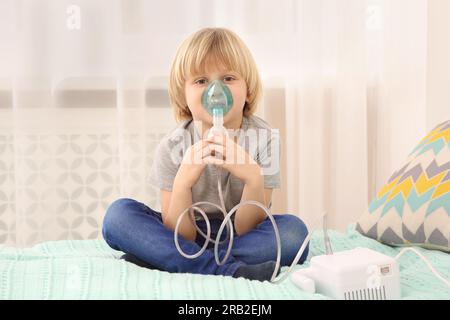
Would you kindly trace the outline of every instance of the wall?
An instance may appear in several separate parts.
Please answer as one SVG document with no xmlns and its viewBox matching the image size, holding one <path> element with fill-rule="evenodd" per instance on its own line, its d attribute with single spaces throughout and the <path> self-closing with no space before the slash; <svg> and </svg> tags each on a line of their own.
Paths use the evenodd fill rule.
<svg viewBox="0 0 450 320">
<path fill-rule="evenodd" d="M 450 0 L 428 0 L 428 45 L 427 68 L 427 126 L 429 130 L 438 124 L 450 118 L 450 18 Z"/>
</svg>

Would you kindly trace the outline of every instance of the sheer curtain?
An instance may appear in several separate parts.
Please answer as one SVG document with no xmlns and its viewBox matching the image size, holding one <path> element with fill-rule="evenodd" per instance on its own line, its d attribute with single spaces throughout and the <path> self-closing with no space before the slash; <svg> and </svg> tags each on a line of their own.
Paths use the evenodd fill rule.
<svg viewBox="0 0 450 320">
<path fill-rule="evenodd" d="M 257 114 L 279 129 L 282 139 L 282 188 L 273 193 L 273 212 L 297 214 L 314 228 L 319 225 L 321 212 L 328 211 L 330 228 L 341 229 L 353 222 L 365 209 L 370 198 L 396 165 L 403 159 L 426 129 L 426 0 L 330 0 L 216 1 L 72 0 L 0 0 L 0 155 L 0 245 L 28 246 L 47 240 L 101 238 L 101 226 L 106 208 L 115 198 L 131 197 L 159 210 L 158 191 L 145 181 L 152 162 L 153 151 L 160 138 L 175 125 L 167 94 L 167 78 L 175 50 L 185 37 L 202 27 L 217 26 L 230 28 L 240 35 L 254 55 L 264 82 L 264 98 Z"/>
</svg>

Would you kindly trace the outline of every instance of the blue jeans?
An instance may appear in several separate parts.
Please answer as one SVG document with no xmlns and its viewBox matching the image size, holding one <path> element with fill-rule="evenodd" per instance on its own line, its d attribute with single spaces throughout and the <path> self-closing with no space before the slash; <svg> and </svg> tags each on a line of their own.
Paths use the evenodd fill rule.
<svg viewBox="0 0 450 320">
<path fill-rule="evenodd" d="M 214 256 L 214 245 L 210 243 L 207 250 L 196 259 L 189 259 L 182 256 L 177 250 L 174 243 L 174 232 L 162 224 L 161 213 L 155 211 L 144 204 L 130 198 L 121 198 L 113 202 L 109 207 L 104 218 L 102 231 L 103 237 L 110 247 L 134 256 L 157 269 L 164 270 L 169 272 L 232 276 L 239 267 L 244 264 L 257 264 L 276 259 L 277 250 L 274 232 L 271 221 L 267 218 L 250 231 L 240 236 L 235 235 L 231 254 L 225 263 L 221 266 L 217 265 Z M 291 264 L 308 233 L 306 226 L 298 217 L 289 214 L 273 215 L 279 229 L 281 241 L 281 265 L 286 266 Z M 193 254 L 199 251 L 206 240 L 197 232 L 197 237 L 195 241 L 188 241 L 179 235 L 179 243 L 184 252 L 188 254 Z M 219 219 L 211 219 L 211 235 L 214 240 L 223 220 Z M 229 242 L 225 242 L 219 246 L 219 256 L 223 259 Z M 206 221 L 200 220 L 196 223 L 206 235 Z M 308 245 L 298 263 L 303 263 L 308 256 Z M 222 239 L 226 238 L 226 227 L 223 233 Z"/>
</svg>

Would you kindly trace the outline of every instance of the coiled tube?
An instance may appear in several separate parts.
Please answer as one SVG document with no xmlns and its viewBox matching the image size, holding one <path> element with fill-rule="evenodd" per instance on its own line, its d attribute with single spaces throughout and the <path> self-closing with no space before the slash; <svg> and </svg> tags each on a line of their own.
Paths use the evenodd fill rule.
<svg viewBox="0 0 450 320">
<path fill-rule="evenodd" d="M 270 220 L 274 229 L 277 251 L 276 265 L 273 273 L 270 282 L 274 283 L 278 283 L 285 280 L 300 259 L 310 239 L 311 233 L 308 233 L 291 265 L 285 274 L 284 274 L 277 279 L 276 277 L 281 266 L 281 241 L 278 227 L 269 209 L 259 202 L 252 200 L 248 200 L 240 203 L 235 206 L 227 213 L 224 203 L 221 185 L 221 168 L 216 168 L 217 170 L 219 196 L 221 204 L 220 206 L 210 202 L 196 202 L 182 212 L 177 220 L 174 233 L 174 237 L 175 245 L 180 254 L 186 258 L 193 259 L 199 257 L 206 249 L 209 242 L 214 243 L 214 254 L 217 265 L 223 265 L 230 255 L 234 238 L 234 232 L 231 220 L 232 215 L 242 206 L 247 205 L 254 205 L 262 209 Z M 197 253 L 190 255 L 186 254 L 180 247 L 178 239 L 178 229 L 183 217 L 188 211 L 190 212 L 191 222 L 193 222 L 200 234 L 205 238 L 205 242 L 201 249 Z M 205 212 L 197 206 L 205 204 L 212 205 L 221 211 L 224 215 L 224 219 L 220 227 L 215 241 L 211 239 L 211 228 L 209 220 Z M 229 241 L 226 254 L 222 260 L 220 260 L 218 250 L 222 233 L 226 226 L 229 237 Z M 207 234 L 205 235 L 195 223 L 195 219 L 193 214 L 193 210 L 197 210 L 202 216 L 206 223 L 207 229 Z"/>
</svg>

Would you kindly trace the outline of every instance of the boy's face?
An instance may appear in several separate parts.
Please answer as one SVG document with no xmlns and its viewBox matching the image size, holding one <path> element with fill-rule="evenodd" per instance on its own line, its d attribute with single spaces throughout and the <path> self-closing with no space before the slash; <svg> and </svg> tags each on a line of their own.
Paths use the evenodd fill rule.
<svg viewBox="0 0 450 320">
<path fill-rule="evenodd" d="M 243 110 L 247 97 L 247 85 L 241 75 L 236 72 L 221 68 L 213 67 L 215 68 L 207 68 L 205 73 L 187 78 L 185 84 L 185 96 L 187 105 L 193 116 L 193 119 L 201 121 L 206 124 L 212 126 L 212 117 L 204 108 L 201 101 L 202 95 L 204 91 L 213 80 L 220 79 L 227 85 L 231 92 L 233 99 L 233 103 L 232 107 L 224 117 L 224 126 L 228 128 L 237 124 L 239 127 L 243 114 Z"/>
</svg>

